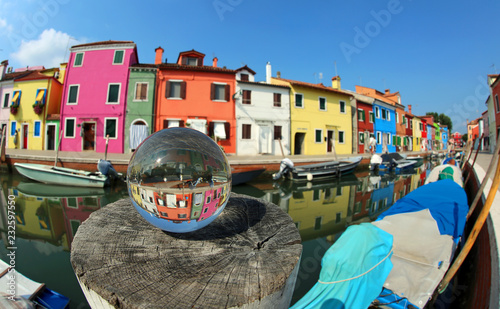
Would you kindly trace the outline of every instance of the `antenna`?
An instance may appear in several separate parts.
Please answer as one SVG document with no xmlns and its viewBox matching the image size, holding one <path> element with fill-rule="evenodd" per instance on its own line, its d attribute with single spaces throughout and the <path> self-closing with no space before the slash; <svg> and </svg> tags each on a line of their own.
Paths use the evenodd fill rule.
<svg viewBox="0 0 500 309">
<path fill-rule="evenodd" d="M 338 76 L 337 68 L 336 61 L 334 61 L 335 72 L 335 76 Z"/>
<path fill-rule="evenodd" d="M 489 67 L 493 67 L 493 68 L 495 72 L 496 75 L 497 73 L 497 72 L 495 64 L 493 64 Z"/>
</svg>

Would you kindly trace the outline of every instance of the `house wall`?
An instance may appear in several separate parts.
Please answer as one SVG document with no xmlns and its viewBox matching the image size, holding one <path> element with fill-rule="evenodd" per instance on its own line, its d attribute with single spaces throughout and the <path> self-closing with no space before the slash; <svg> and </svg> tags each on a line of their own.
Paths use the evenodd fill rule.
<svg viewBox="0 0 500 309">
<path fill-rule="evenodd" d="M 105 118 L 117 118 L 117 138 L 109 138 L 108 153 L 123 153 L 124 147 L 124 131 L 125 109 L 128 84 L 129 66 L 138 62 L 134 43 L 123 45 L 104 45 L 78 48 L 72 50 L 69 60 L 64 87 L 61 111 L 61 127 L 65 130 L 65 119 L 71 117 L 76 118 L 76 129 L 74 137 L 62 137 L 61 151 L 83 151 L 83 139 L 80 133 L 80 125 L 84 122 L 94 121 L 96 123 L 95 130 L 95 152 L 104 152 L 106 147 L 105 128 Z M 109 83 L 120 83 L 119 104 L 107 104 Z M 68 90 L 70 85 L 79 85 L 77 104 L 67 104 L 68 98 Z M 123 64 L 113 65 L 114 50 L 125 50 Z M 84 53 L 82 66 L 74 67 L 75 55 L 80 52 Z"/>
<path fill-rule="evenodd" d="M 413 120 L 413 131 L 412 136 L 413 134 L 413 141 L 412 139 L 413 145 L 413 151 L 421 151 L 422 137 L 422 131 L 420 128 L 420 126 L 422 123 L 420 119 L 421 118 L 413 117 L 412 122 Z"/>
<path fill-rule="evenodd" d="M 9 138 L 10 136 L 9 132 L 10 133 L 9 129 L 10 129 L 9 123 L 10 113 L 10 108 L 14 83 L 13 81 L 2 81 L 4 82 L 0 82 L 0 127 L 1 129 L 3 125 L 5 125 L 7 129 L 6 136 L 6 145 L 8 145 Z M 5 94 L 8 93 L 9 95 L 9 101 L 5 103 L 8 106 L 4 107 L 4 104 Z"/>
<path fill-rule="evenodd" d="M 236 153 L 239 155 L 252 155 L 264 153 L 275 155 L 282 155 L 282 149 L 284 155 L 290 155 L 290 100 L 289 89 L 267 85 L 261 85 L 254 83 L 236 82 L 236 92 L 240 94 L 240 90 L 251 90 L 251 104 L 242 104 L 242 94 L 237 96 L 235 102 L 236 107 L 237 141 L 237 149 Z M 251 139 L 242 139 L 242 124 L 251 124 Z M 280 141 L 274 138 L 274 126 L 281 126 L 282 138 L 280 146 Z M 274 93 L 281 93 L 281 107 L 275 107 L 274 105 Z M 267 130 L 270 130 L 270 137 L 263 136 Z M 270 139 L 271 143 L 265 143 Z"/>
<path fill-rule="evenodd" d="M 500 105 L 500 82 L 493 84 L 492 93 L 493 109 L 494 109 L 495 129 L 496 127 L 494 134 L 495 140 L 499 140 L 498 139 L 500 128 L 500 109 L 498 105 Z M 496 104 L 496 99 L 497 95 L 499 99 L 499 104 Z"/>
<path fill-rule="evenodd" d="M 377 132 L 380 132 L 382 135 L 382 139 L 377 143 L 376 152 L 381 154 L 383 151 L 383 142 L 384 134 L 391 134 L 387 145 L 387 152 L 391 153 L 396 151 L 396 147 L 393 144 L 393 137 L 396 133 L 395 118 L 395 112 L 394 108 L 391 109 L 388 105 L 376 103 L 376 100 L 373 106 L 374 106 L 375 119 L 374 130 L 375 134 L 375 138 L 377 138 Z M 382 109 L 384 109 L 388 112 L 389 116 L 389 120 L 385 119 L 386 120 L 382 119 Z M 380 110 L 379 115 L 377 118 L 376 110 L 377 106 Z"/>
<path fill-rule="evenodd" d="M 357 101 L 357 110 L 363 110 L 365 115 L 364 119 L 359 119 L 359 117 L 356 117 L 358 126 L 358 131 L 363 133 L 365 138 L 364 143 L 361 142 L 358 135 L 357 141 L 358 145 L 358 153 L 364 153 L 369 151 L 368 146 L 370 135 L 374 132 L 373 128 L 374 124 L 372 119 L 370 119 L 370 113 L 373 113 L 373 105 L 369 104 L 359 101 Z M 356 115 L 358 116 L 358 112 Z"/>
</svg>

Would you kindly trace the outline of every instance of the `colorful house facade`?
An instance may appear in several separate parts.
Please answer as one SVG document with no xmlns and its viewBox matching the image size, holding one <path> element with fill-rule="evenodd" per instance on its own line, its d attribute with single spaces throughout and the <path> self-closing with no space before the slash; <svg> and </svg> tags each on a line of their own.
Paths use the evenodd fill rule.
<svg viewBox="0 0 500 309">
<path fill-rule="evenodd" d="M 176 63 L 162 63 L 164 49 L 159 46 L 156 50 L 155 64 L 158 68 L 157 81 L 157 93 L 155 107 L 156 118 L 155 123 L 155 131 L 171 127 L 190 127 L 210 136 L 229 154 L 236 154 L 236 132 L 235 105 L 236 71 L 216 66 L 219 60 L 215 57 L 211 66 L 204 65 L 205 54 L 193 50 L 180 53 Z"/>
<path fill-rule="evenodd" d="M 441 132 L 441 140 L 443 147 L 442 149 L 447 150 L 448 148 L 449 137 L 448 128 L 446 125 L 442 125 L 440 126 Z"/>
<path fill-rule="evenodd" d="M 353 124 L 353 142 L 357 147 L 356 152 L 360 154 L 369 152 L 369 140 L 371 136 L 374 136 L 374 119 L 373 106 L 374 98 L 359 94 L 353 91 L 343 90 L 349 93 L 354 97 L 356 111 L 355 114 L 356 118 Z"/>
<path fill-rule="evenodd" d="M 236 92 L 235 96 L 237 137 L 237 149 L 236 154 L 241 155 L 255 155 L 259 154 L 286 155 L 290 155 L 290 89 L 288 86 L 274 85 L 270 83 L 271 73 L 271 65 L 268 63 L 266 67 L 266 82 L 255 82 L 255 72 L 246 66 L 236 70 Z"/>
<path fill-rule="evenodd" d="M 130 152 L 135 150 L 148 136 L 154 132 L 154 108 L 155 98 L 156 78 L 157 72 L 156 65 L 146 64 L 135 64 L 130 67 L 126 111 L 124 136 L 125 148 L 125 152 Z"/>
<path fill-rule="evenodd" d="M 314 84 L 281 78 L 278 73 L 278 77 L 270 79 L 272 84 L 289 86 L 291 90 L 291 106 L 290 110 L 291 132 L 291 154 L 298 154 L 312 155 L 333 153 L 342 154 L 348 154 L 352 153 L 352 137 L 350 136 L 352 131 L 351 95 L 341 90 L 340 83 L 340 78 L 336 77 L 332 79 L 332 87 L 328 87 L 321 84 Z"/>
<path fill-rule="evenodd" d="M 66 79 L 64 86 L 61 105 L 61 126 L 64 131 L 61 142 L 61 150 L 79 152 L 84 151 L 105 152 L 107 136 L 109 139 L 109 145 L 107 151 L 111 153 L 124 153 L 124 131 L 129 78 L 129 67 L 139 62 L 135 43 L 131 41 L 104 41 L 78 45 L 71 47 Z"/>
<path fill-rule="evenodd" d="M 58 136 L 59 128 L 57 122 L 46 122 L 51 115 L 58 115 L 60 112 L 60 104 L 64 78 L 65 64 L 60 68 L 46 69 L 42 67 L 36 67 L 18 70 L 18 72 L 30 71 L 29 73 L 19 78 L 15 79 L 12 94 L 9 122 L 10 123 L 8 148 L 14 148 L 36 150 L 55 150 L 59 139 Z"/>
</svg>

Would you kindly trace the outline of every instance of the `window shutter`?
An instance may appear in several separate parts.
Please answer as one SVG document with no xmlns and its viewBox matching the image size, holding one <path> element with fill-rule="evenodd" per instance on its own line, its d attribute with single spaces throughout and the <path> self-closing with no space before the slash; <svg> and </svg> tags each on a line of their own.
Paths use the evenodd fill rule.
<svg viewBox="0 0 500 309">
<path fill-rule="evenodd" d="M 230 87 L 229 85 L 225 85 L 225 100 L 229 102 L 230 100 Z"/>
<path fill-rule="evenodd" d="M 185 121 L 184 120 L 180 120 L 179 123 L 179 127 L 185 127 Z"/>
<path fill-rule="evenodd" d="M 211 100 L 215 100 L 215 89 L 216 85 L 213 83 L 211 85 L 211 89 L 210 98 Z"/>
<path fill-rule="evenodd" d="M 181 63 L 184 65 L 188 64 L 187 63 L 187 58 L 185 57 L 183 57 Z"/>
<path fill-rule="evenodd" d="M 147 100 L 147 94 L 148 84 L 144 83 L 142 84 L 141 95 L 141 99 L 145 100 L 146 98 Z"/>
<path fill-rule="evenodd" d="M 166 83 L 165 97 L 168 98 L 170 97 L 170 83 L 168 80 Z"/>
<path fill-rule="evenodd" d="M 210 137 L 214 137 L 215 136 L 214 131 L 214 123 L 212 120 L 210 123 L 209 121 L 208 128 L 208 134 Z"/>
<path fill-rule="evenodd" d="M 168 127 L 168 120 L 164 119 L 166 120 L 163 120 L 163 129 L 169 128 Z"/>
<path fill-rule="evenodd" d="M 183 99 L 187 98 L 186 97 L 186 82 L 182 81 L 184 82 L 181 82 L 180 97 Z"/>
<path fill-rule="evenodd" d="M 230 124 L 229 122 L 225 122 L 224 125 L 225 126 L 226 140 L 228 140 L 230 136 Z"/>
<path fill-rule="evenodd" d="M 201 58 L 196 59 L 198 60 L 197 63 L 198 66 L 202 66 L 203 64 L 203 59 Z"/>
</svg>

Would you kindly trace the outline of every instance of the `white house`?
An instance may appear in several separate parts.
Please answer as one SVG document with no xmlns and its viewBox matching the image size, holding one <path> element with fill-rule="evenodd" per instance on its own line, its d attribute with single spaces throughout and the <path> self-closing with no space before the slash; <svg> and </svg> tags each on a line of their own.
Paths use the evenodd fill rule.
<svg viewBox="0 0 500 309">
<path fill-rule="evenodd" d="M 260 154 L 281 155 L 285 156 L 290 154 L 290 89 L 288 86 L 274 85 L 270 84 L 271 74 L 271 65 L 268 63 L 266 67 L 266 82 L 255 82 L 255 72 L 246 66 L 237 69 L 236 78 L 235 108 L 237 129 L 237 155 L 255 155 Z"/>
</svg>

